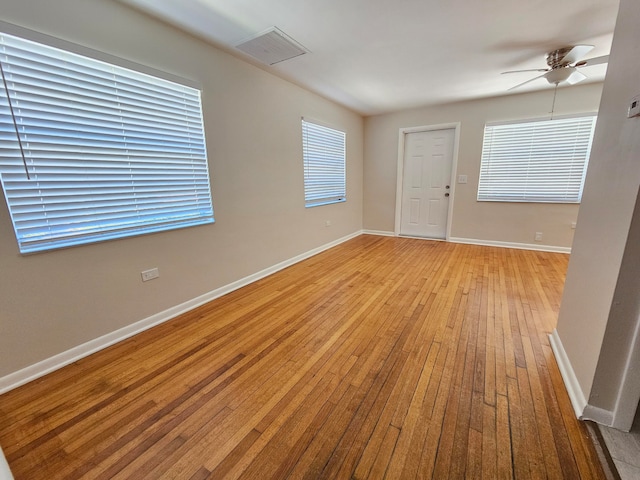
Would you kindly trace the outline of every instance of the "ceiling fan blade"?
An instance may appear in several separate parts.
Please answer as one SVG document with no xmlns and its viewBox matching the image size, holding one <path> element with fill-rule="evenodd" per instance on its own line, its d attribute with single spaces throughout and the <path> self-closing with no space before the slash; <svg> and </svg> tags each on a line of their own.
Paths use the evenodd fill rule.
<svg viewBox="0 0 640 480">
<path fill-rule="evenodd" d="M 561 64 L 571 64 L 576 62 L 583 57 L 595 47 L 591 45 L 575 45 L 561 60 Z"/>
<path fill-rule="evenodd" d="M 608 63 L 609 55 L 603 55 L 605 56 L 596 57 L 578 62 L 575 66 L 580 67 L 592 66 L 601 64 Z"/>
<path fill-rule="evenodd" d="M 508 91 L 514 90 L 538 79 L 545 77 L 546 73 L 545 74 L 538 76 L 526 81 L 508 89 Z"/>
<path fill-rule="evenodd" d="M 501 74 L 521 73 L 522 72 L 546 72 L 550 69 L 527 69 L 525 70 L 521 70 L 509 71 L 501 72 Z"/>
<path fill-rule="evenodd" d="M 572 85 L 576 84 L 586 79 L 588 77 L 577 70 L 574 70 L 565 81 L 567 84 Z"/>
</svg>

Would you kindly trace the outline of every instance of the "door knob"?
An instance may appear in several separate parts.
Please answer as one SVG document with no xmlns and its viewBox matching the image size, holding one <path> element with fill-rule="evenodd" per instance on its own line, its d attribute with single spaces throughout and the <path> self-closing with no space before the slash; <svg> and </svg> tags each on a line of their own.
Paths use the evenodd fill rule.
<svg viewBox="0 0 640 480">
<path fill-rule="evenodd" d="M 446 185 L 445 189 L 446 187 L 446 189 L 450 189 L 450 185 Z"/>
<path fill-rule="evenodd" d="M 449 197 L 450 195 L 448 192 L 444 194 L 445 197 Z"/>
</svg>

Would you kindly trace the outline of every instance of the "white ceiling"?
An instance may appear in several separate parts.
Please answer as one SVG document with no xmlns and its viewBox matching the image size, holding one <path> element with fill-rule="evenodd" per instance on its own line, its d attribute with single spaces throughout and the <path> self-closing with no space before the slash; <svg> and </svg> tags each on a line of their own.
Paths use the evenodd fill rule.
<svg viewBox="0 0 640 480">
<path fill-rule="evenodd" d="M 609 54 L 619 0 L 262 0 L 120 0 L 208 40 L 217 46 L 280 76 L 344 105 L 364 115 L 383 113 L 414 107 L 552 87 L 542 78 L 514 92 L 506 92 L 509 88 L 536 76 L 536 72 L 501 75 L 506 70 L 545 68 L 545 52 L 568 45 L 589 44 L 596 46 L 585 58 Z M 260 65 L 233 46 L 273 26 L 277 27 L 308 49 L 310 53 L 270 66 Z M 584 67 L 581 71 L 589 77 L 587 81 L 603 81 L 606 65 Z"/>
</svg>

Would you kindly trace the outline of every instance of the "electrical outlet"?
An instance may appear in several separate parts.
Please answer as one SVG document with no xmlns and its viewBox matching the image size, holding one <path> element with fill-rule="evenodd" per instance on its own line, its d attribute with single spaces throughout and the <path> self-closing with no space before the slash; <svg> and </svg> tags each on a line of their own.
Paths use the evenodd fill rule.
<svg viewBox="0 0 640 480">
<path fill-rule="evenodd" d="M 153 269 L 146 270 L 141 272 L 142 281 L 145 282 L 159 277 L 159 272 L 158 268 L 151 268 Z"/>
<path fill-rule="evenodd" d="M 535 235 L 535 241 L 542 241 L 543 235 L 543 233 L 541 232 L 536 232 Z"/>
<path fill-rule="evenodd" d="M 331 222 L 330 220 L 326 220 L 325 223 L 325 227 L 329 227 L 331 226 Z"/>
<path fill-rule="evenodd" d="M 576 222 L 572 222 L 571 224 L 571 228 L 574 229 L 576 228 Z"/>
</svg>

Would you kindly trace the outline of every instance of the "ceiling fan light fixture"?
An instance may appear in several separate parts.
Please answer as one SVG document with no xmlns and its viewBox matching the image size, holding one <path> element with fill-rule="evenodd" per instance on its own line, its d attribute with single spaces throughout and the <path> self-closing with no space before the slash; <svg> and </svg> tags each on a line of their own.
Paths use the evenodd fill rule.
<svg viewBox="0 0 640 480">
<path fill-rule="evenodd" d="M 578 83 L 583 80 L 587 78 L 585 75 L 580 72 L 574 67 L 566 67 L 562 68 L 558 68 L 551 70 L 544 75 L 549 84 L 553 84 L 557 85 L 563 83 L 567 83 L 571 85 Z"/>
<path fill-rule="evenodd" d="M 569 68 L 558 68 L 551 70 L 544 75 L 547 81 L 551 84 L 556 84 L 562 83 L 568 79 L 572 73 Z"/>
</svg>

